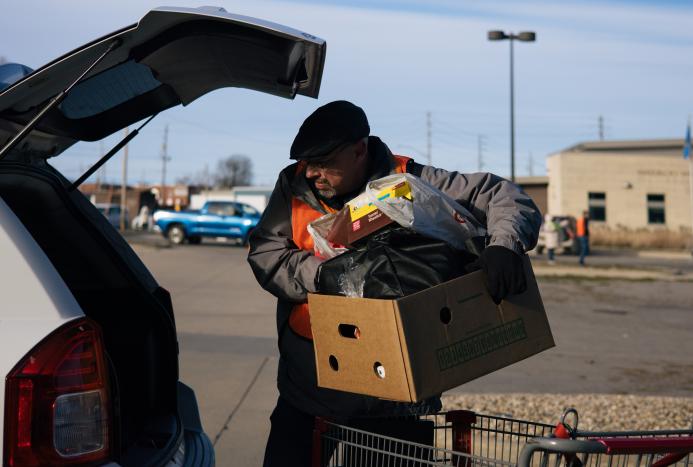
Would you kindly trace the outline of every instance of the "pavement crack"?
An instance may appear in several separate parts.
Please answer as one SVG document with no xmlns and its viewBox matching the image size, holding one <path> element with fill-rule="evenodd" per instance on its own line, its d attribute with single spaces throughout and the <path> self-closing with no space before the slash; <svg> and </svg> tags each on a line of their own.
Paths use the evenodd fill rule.
<svg viewBox="0 0 693 467">
<path fill-rule="evenodd" d="M 213 442 L 213 446 L 216 446 L 217 442 L 221 437 L 224 431 L 226 431 L 231 421 L 242 405 L 248 395 L 257 381 L 262 371 L 269 360 L 271 358 L 266 356 L 260 365 L 254 376 L 247 387 L 236 405 L 232 411 L 229 415 L 224 424 L 215 437 Z"/>
</svg>

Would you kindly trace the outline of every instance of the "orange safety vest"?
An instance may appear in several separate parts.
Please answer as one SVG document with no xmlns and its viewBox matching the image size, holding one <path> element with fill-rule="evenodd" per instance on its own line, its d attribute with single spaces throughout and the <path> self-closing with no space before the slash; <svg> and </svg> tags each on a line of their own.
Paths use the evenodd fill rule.
<svg viewBox="0 0 693 467">
<path fill-rule="evenodd" d="M 576 236 L 581 237 L 585 236 L 586 231 L 585 226 L 585 218 L 582 216 L 577 219 L 576 224 Z"/>
<path fill-rule="evenodd" d="M 291 205 L 292 211 L 292 231 L 293 241 L 301 250 L 314 251 L 314 242 L 307 229 L 308 224 L 316 220 L 325 214 L 315 209 L 306 203 L 293 196 Z M 312 340 L 309 310 L 307 301 L 294 305 L 289 317 L 289 325 L 293 331 L 305 338 Z M 411 159 L 407 157 L 395 155 L 395 173 L 405 173 L 407 164 Z M 298 164 L 297 171 L 297 176 L 305 169 L 305 164 Z M 327 212 L 334 212 L 334 210 L 321 203 Z"/>
</svg>

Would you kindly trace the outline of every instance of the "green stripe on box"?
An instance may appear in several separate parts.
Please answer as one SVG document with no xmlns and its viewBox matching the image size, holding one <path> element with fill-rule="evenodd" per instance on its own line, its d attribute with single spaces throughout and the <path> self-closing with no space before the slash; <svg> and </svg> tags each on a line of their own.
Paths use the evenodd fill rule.
<svg viewBox="0 0 693 467">
<path fill-rule="evenodd" d="M 437 350 L 436 352 L 440 371 L 446 370 L 469 361 L 475 359 L 519 341 L 526 339 L 527 336 L 523 320 L 520 318 L 475 335 Z"/>
</svg>

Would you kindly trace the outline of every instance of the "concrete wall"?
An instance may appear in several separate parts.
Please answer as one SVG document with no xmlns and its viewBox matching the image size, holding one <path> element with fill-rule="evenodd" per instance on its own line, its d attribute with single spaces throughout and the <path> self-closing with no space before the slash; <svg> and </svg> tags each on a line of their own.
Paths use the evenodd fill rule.
<svg viewBox="0 0 693 467">
<path fill-rule="evenodd" d="M 548 158 L 547 167 L 550 180 L 549 187 L 548 207 L 552 214 L 566 214 L 576 216 L 588 208 L 588 192 L 606 192 L 606 225 L 613 228 L 624 227 L 633 229 L 642 228 L 665 228 L 678 231 L 681 227 L 691 228 L 691 204 L 689 174 L 690 163 L 681 157 L 657 154 L 643 155 L 616 154 L 610 153 L 568 152 L 556 154 Z M 648 224 L 647 209 L 647 194 L 665 194 L 665 226 Z"/>
</svg>

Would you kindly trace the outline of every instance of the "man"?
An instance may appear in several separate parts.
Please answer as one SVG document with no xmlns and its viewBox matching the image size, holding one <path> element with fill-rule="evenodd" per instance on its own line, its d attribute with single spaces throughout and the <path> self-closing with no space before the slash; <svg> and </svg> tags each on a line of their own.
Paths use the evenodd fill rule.
<svg viewBox="0 0 693 467">
<path fill-rule="evenodd" d="M 589 253 L 589 211 L 583 211 L 582 216 L 577 219 L 576 226 L 576 234 L 578 241 L 580 252 L 579 263 L 581 266 L 585 266 L 585 258 Z"/>
<path fill-rule="evenodd" d="M 272 426 L 265 455 L 265 466 L 309 466 L 314 415 L 320 415 L 344 423 L 354 419 L 418 415 L 440 410 L 440 399 L 436 398 L 415 404 L 399 403 L 317 387 L 314 356 L 306 297 L 308 292 L 315 292 L 321 260 L 313 254 L 313 242 L 306 229 L 307 224 L 328 212 L 334 212 L 363 190 L 367 182 L 394 173 L 412 173 L 453 197 L 488 227 L 488 243 L 480 262 L 488 277 L 488 287 L 496 303 L 507 295 L 524 291 L 525 284 L 521 255 L 535 246 L 541 222 L 541 214 L 531 199 L 512 183 L 490 174 L 461 174 L 418 164 L 406 157 L 394 156 L 379 138 L 371 136 L 367 118 L 362 109 L 347 101 L 336 101 L 319 108 L 304 121 L 291 147 L 290 157 L 298 161 L 282 171 L 262 218 L 251 236 L 248 260 L 260 285 L 278 298 L 277 323 L 280 356 L 278 376 L 279 401 L 271 417 Z"/>
</svg>

